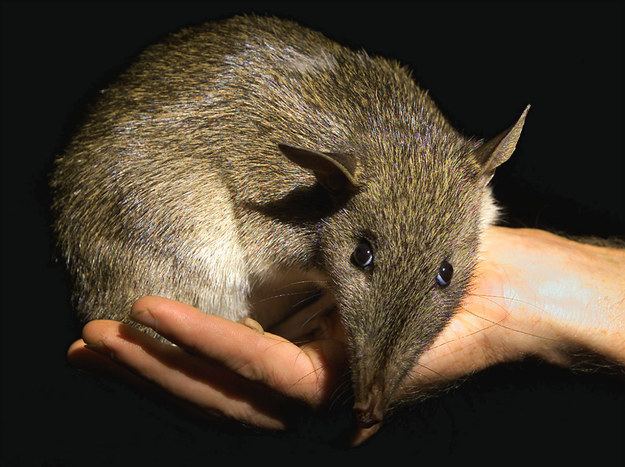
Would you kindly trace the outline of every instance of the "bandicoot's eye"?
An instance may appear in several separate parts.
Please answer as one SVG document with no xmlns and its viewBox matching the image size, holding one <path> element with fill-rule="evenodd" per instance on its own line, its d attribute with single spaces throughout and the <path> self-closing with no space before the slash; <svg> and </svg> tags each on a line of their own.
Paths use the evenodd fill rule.
<svg viewBox="0 0 625 467">
<path fill-rule="evenodd" d="M 374 258 L 373 249 L 369 242 L 366 240 L 362 239 L 358 244 L 353 252 L 351 256 L 351 260 L 354 265 L 362 269 L 368 269 L 372 267 Z"/>
<path fill-rule="evenodd" d="M 441 287 L 447 287 L 450 283 L 453 276 L 453 267 L 448 261 L 444 260 L 441 264 L 439 268 L 438 273 L 436 277 L 436 283 Z"/>
</svg>

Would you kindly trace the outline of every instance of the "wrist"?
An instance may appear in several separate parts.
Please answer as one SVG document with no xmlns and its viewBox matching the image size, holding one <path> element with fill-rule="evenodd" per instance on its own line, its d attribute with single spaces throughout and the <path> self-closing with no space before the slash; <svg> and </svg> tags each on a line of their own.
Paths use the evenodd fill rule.
<svg viewBox="0 0 625 467">
<path fill-rule="evenodd" d="M 570 305 L 568 319 L 560 321 L 558 327 L 563 339 L 569 345 L 569 355 L 578 352 L 596 354 L 625 367 L 625 249 L 614 248 L 577 243 L 569 240 L 576 253 L 571 255 L 572 271 L 579 277 L 576 289 L 567 300 Z"/>
<path fill-rule="evenodd" d="M 508 282 L 509 290 L 503 291 L 509 302 L 507 307 L 510 311 L 509 327 L 519 331 L 508 336 L 508 347 L 520 355 L 532 354 L 551 362 L 566 366 L 575 363 L 576 354 L 597 354 L 621 364 L 625 364 L 625 334 L 624 330 L 625 300 L 625 250 L 584 244 L 541 231 L 519 231 L 524 237 L 525 241 L 515 253 L 523 259 L 513 275 L 514 280 Z"/>
</svg>

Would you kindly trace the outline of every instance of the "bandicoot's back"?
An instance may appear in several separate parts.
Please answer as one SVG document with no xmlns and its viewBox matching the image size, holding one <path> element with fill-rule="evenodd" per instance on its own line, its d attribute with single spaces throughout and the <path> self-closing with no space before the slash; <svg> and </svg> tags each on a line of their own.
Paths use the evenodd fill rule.
<svg viewBox="0 0 625 467">
<path fill-rule="evenodd" d="M 236 213 L 245 203 L 268 206 L 284 198 L 295 189 L 314 185 L 315 177 L 283 157 L 276 143 L 357 154 L 360 158 L 384 157 L 384 145 L 404 145 L 405 133 L 450 139 L 456 134 L 445 124 L 445 134 L 435 134 L 444 121 L 431 102 L 397 64 L 352 51 L 292 22 L 268 18 L 238 17 L 231 20 L 186 29 L 147 49 L 135 64 L 108 88 L 103 90 L 87 122 L 58 161 L 53 181 L 58 219 L 56 225 L 61 245 L 76 279 L 78 311 L 88 318 L 125 316 L 133 299 L 148 293 L 172 296 L 215 313 L 233 317 L 246 311 L 244 295 L 252 286 L 242 275 L 265 274 L 275 260 L 287 267 L 301 264 L 306 234 L 299 226 L 262 216 L 246 215 L 255 224 L 248 227 Z M 458 136 L 448 144 L 464 144 Z"/>
</svg>

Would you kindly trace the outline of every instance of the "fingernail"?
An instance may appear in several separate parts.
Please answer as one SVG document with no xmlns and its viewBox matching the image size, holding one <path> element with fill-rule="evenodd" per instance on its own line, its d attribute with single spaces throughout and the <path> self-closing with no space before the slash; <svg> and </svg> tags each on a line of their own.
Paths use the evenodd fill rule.
<svg viewBox="0 0 625 467">
<path fill-rule="evenodd" d="M 106 356 L 113 360 L 117 360 L 114 353 L 103 341 L 99 341 L 91 343 L 86 343 L 85 348 Z"/>
<path fill-rule="evenodd" d="M 133 309 L 130 314 L 130 318 L 134 321 L 152 328 L 157 328 L 158 323 L 154 316 L 149 309 Z"/>
</svg>

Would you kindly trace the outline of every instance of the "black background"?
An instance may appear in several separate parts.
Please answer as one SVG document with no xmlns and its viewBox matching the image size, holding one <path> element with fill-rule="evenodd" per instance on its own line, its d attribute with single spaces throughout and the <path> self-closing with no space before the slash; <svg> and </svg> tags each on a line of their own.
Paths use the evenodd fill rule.
<svg viewBox="0 0 625 467">
<path fill-rule="evenodd" d="M 128 465 L 139 461 L 159 465 L 211 464 L 244 456 L 273 462 L 285 455 L 293 462 L 312 460 L 319 454 L 363 461 L 382 455 L 382 462 L 459 462 L 591 465 L 624 465 L 625 402 L 623 382 L 605 375 L 576 375 L 534 360 L 483 371 L 459 387 L 397 416 L 369 444 L 348 452 L 306 436 L 223 430 L 186 417 L 171 408 L 110 381 L 77 372 L 65 363 L 65 350 L 81 331 L 70 310 L 67 278 L 55 255 L 49 229 L 47 178 L 54 155 L 62 151 L 87 102 L 145 46 L 181 26 L 244 12 L 268 13 L 295 19 L 345 44 L 401 60 L 413 69 L 415 78 L 428 90 L 454 125 L 468 134 L 488 138 L 512 123 L 527 103 L 533 104 L 515 156 L 498 171 L 493 182 L 497 198 L 506 207 L 506 224 L 561 230 L 573 234 L 622 235 L 625 231 L 623 140 L 623 7 L 621 3 L 374 3 L 91 3 L 2 4 L 2 465 Z"/>
</svg>

